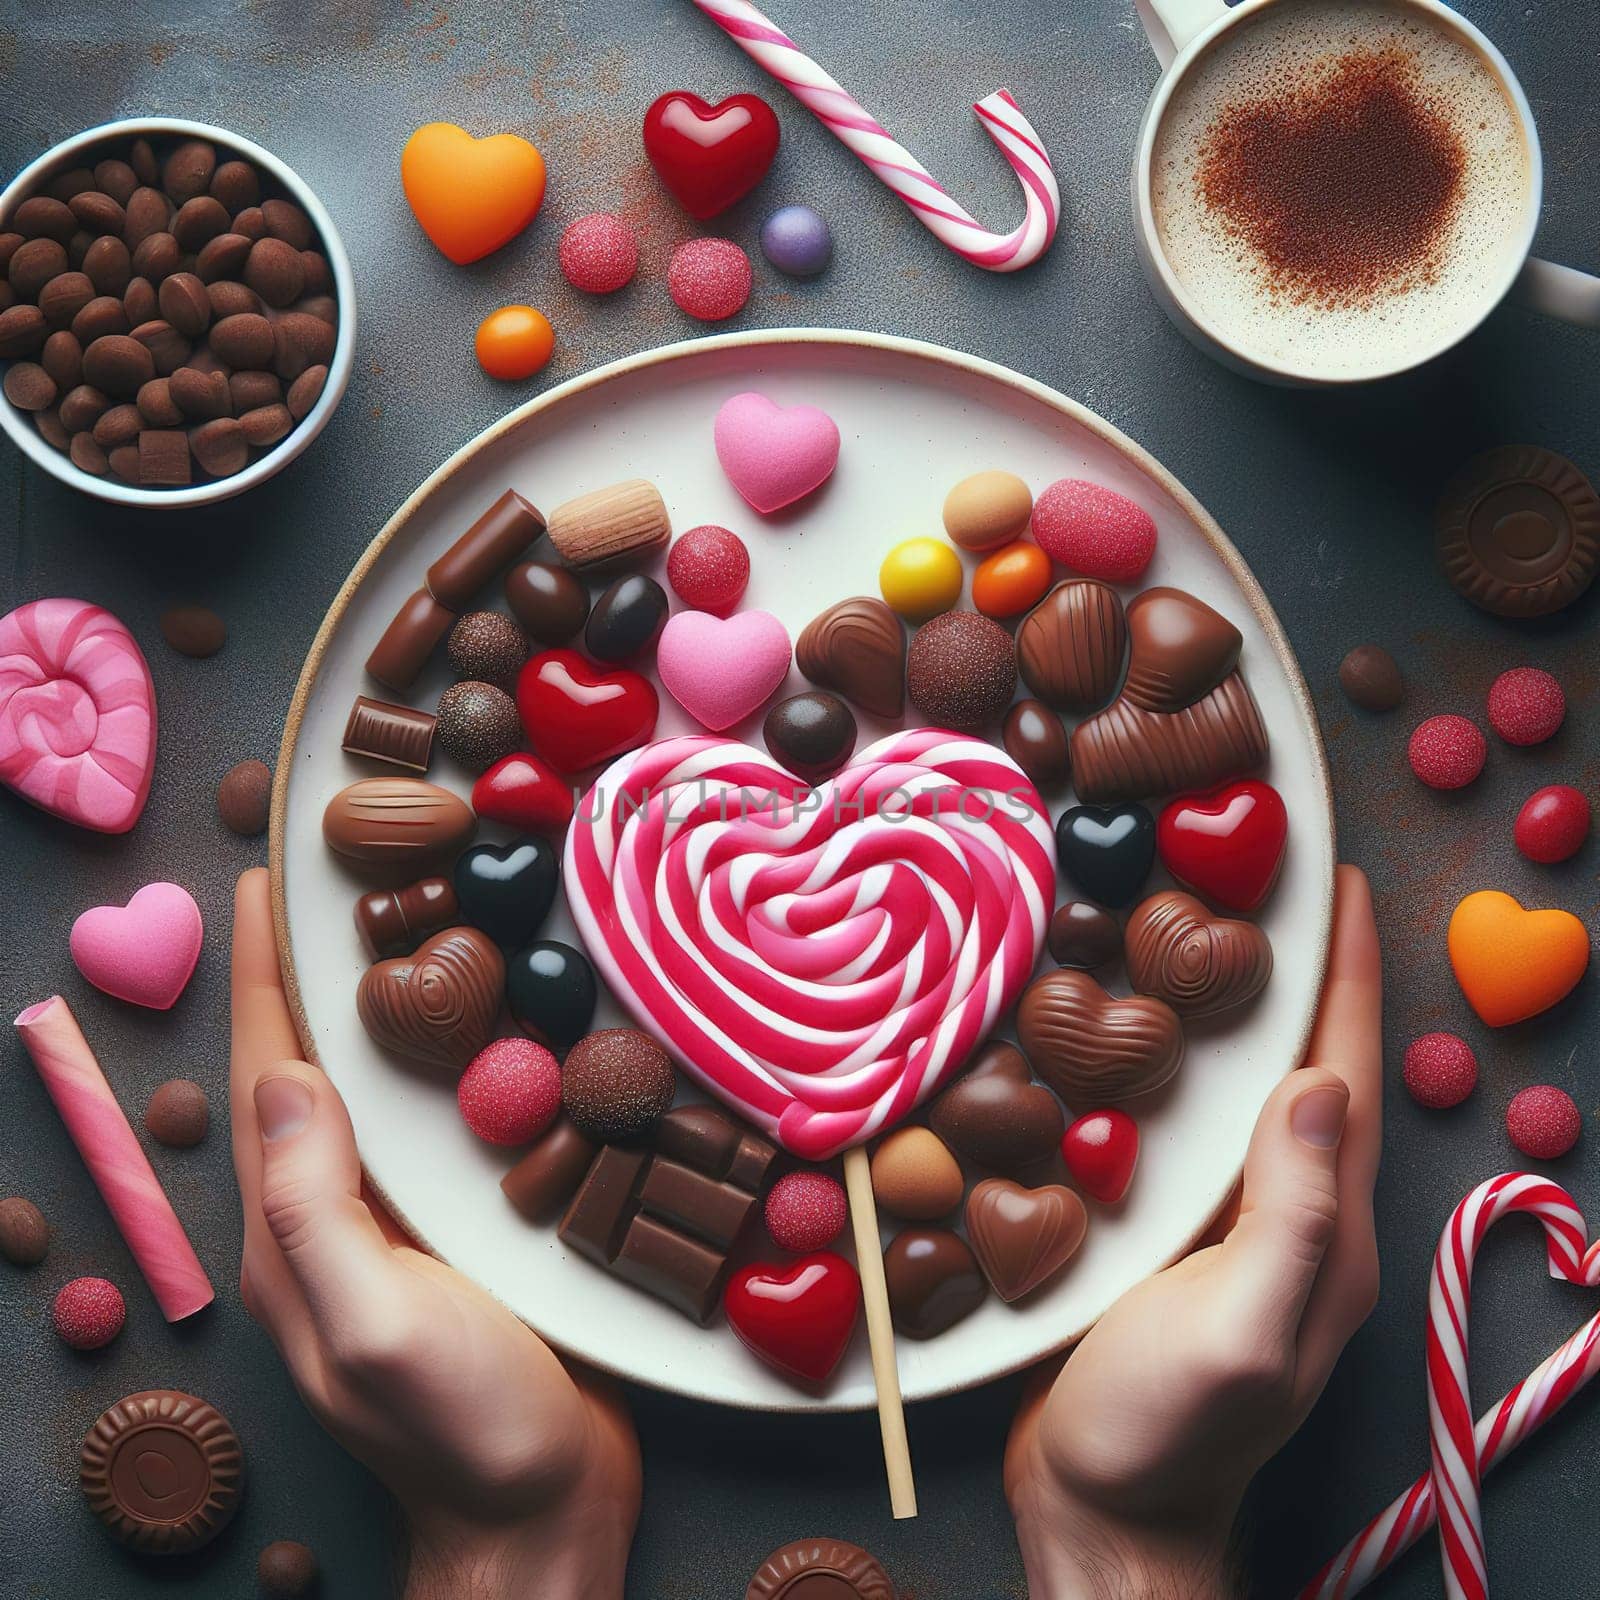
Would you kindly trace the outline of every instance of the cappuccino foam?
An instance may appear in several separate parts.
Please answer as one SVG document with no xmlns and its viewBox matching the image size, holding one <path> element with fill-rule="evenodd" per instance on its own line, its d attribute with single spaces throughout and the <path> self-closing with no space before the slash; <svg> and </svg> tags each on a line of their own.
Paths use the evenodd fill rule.
<svg viewBox="0 0 1600 1600">
<path fill-rule="evenodd" d="M 1214 334 L 1252 358 L 1307 375 L 1347 378 L 1407 366 L 1430 355 L 1482 314 L 1502 290 L 1519 251 L 1530 204 L 1530 160 L 1517 113 L 1494 71 L 1464 38 L 1416 9 L 1375 0 L 1283 0 L 1233 27 L 1177 84 L 1157 133 L 1152 156 L 1152 202 L 1162 249 L 1192 308 Z"/>
</svg>

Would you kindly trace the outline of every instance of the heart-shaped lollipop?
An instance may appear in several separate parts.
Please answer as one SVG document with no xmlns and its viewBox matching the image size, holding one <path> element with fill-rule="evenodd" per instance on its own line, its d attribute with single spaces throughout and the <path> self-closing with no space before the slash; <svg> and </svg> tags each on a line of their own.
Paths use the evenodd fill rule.
<svg viewBox="0 0 1600 1600">
<path fill-rule="evenodd" d="M 980 741 L 926 728 L 891 735 L 813 791 L 754 748 L 705 736 L 664 740 L 612 764 L 580 807 L 567 839 L 564 879 L 576 926 L 613 993 L 704 1087 L 804 1159 L 820 1160 L 891 1127 L 950 1078 L 1015 1000 L 1037 960 L 1056 886 L 1050 822 L 1032 785 L 1002 752 Z"/>
</svg>

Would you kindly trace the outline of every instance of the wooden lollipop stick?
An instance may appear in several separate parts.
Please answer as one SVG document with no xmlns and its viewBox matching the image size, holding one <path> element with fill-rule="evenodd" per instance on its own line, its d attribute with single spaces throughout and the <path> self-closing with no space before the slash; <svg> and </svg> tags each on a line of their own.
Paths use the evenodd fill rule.
<svg viewBox="0 0 1600 1600">
<path fill-rule="evenodd" d="M 896 1359 L 895 1341 L 883 1266 L 881 1242 L 866 1151 L 858 1145 L 846 1151 L 843 1160 L 878 1403 L 878 1412 L 893 1516 L 898 1520 L 917 1517 L 918 1509 Z"/>
</svg>

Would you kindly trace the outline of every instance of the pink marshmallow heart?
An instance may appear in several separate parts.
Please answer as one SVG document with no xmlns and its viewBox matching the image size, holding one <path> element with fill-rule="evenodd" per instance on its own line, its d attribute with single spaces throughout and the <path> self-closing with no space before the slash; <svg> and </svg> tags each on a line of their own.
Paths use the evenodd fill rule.
<svg viewBox="0 0 1600 1600">
<path fill-rule="evenodd" d="M 105 905 L 86 910 L 75 920 L 70 937 L 71 956 L 85 978 L 99 989 L 119 999 L 158 1010 L 170 1009 L 184 990 L 197 964 L 203 937 L 202 915 L 190 892 L 171 882 L 156 882 L 139 889 L 125 907 Z"/>
<path fill-rule="evenodd" d="M 742 721 L 766 701 L 785 681 L 792 656 L 791 640 L 781 621 L 765 611 L 741 612 L 725 619 L 697 610 L 684 610 L 671 616 L 657 643 L 657 667 L 662 682 L 690 715 L 711 731 L 722 731 Z"/>
<path fill-rule="evenodd" d="M 839 430 L 831 418 L 818 408 L 804 404 L 782 408 L 760 393 L 746 392 L 731 397 L 719 408 L 714 425 L 715 448 L 722 467 L 741 496 L 760 513 L 773 513 L 817 489 L 834 471 L 840 448 Z"/>
</svg>

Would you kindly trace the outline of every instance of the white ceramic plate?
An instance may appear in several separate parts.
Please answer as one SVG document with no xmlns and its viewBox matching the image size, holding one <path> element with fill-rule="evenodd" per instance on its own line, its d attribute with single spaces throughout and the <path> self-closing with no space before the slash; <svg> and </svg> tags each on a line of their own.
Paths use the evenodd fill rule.
<svg viewBox="0 0 1600 1600">
<path fill-rule="evenodd" d="M 482 1284 L 558 1346 L 629 1379 L 706 1400 L 769 1409 L 857 1409 L 874 1404 L 863 1330 L 823 1396 L 804 1396 L 748 1355 L 724 1324 L 703 1329 L 564 1250 L 552 1228 L 525 1224 L 497 1188 L 509 1155 L 476 1141 L 459 1118 L 451 1089 L 413 1073 L 372 1045 L 357 1020 L 353 996 L 365 965 L 350 915 L 362 883 L 322 845 L 319 818 L 334 792 L 379 768 L 341 754 L 340 737 L 371 647 L 430 561 L 509 485 L 543 506 L 634 475 L 658 484 L 678 530 L 707 521 L 733 527 L 751 547 L 753 571 L 745 605 L 773 610 L 794 634 L 836 599 L 877 592 L 877 567 L 889 545 L 912 534 L 939 533 L 942 497 L 966 473 L 1003 464 L 1039 490 L 1060 476 L 1088 476 L 1138 500 L 1157 520 L 1160 546 L 1146 581 L 1188 588 L 1230 617 L 1244 632 L 1243 668 L 1272 736 L 1269 778 L 1286 799 L 1292 830 L 1283 878 L 1261 919 L 1277 957 L 1268 991 L 1236 1020 L 1189 1027 L 1187 1062 L 1171 1089 L 1139 1108 L 1144 1148 L 1131 1195 L 1116 1211 L 1095 1207 L 1085 1248 L 1059 1281 L 1018 1310 L 994 1300 L 936 1340 L 898 1344 L 902 1386 L 911 1401 L 968 1387 L 1027 1365 L 1077 1338 L 1125 1288 L 1184 1253 L 1231 1192 L 1259 1106 L 1302 1052 L 1320 985 L 1331 919 L 1333 840 L 1326 767 L 1308 693 L 1274 615 L 1239 555 L 1199 505 L 1160 466 L 1107 423 L 1054 391 L 995 365 L 929 345 L 870 335 L 800 330 L 727 335 L 652 351 L 571 380 L 525 405 L 465 447 L 423 484 L 374 540 L 334 603 L 312 649 L 288 720 L 274 794 L 272 852 L 281 948 L 305 1043 L 347 1097 L 370 1180 L 418 1240 Z M 837 420 L 844 444 L 833 480 L 797 510 L 766 520 L 749 511 L 725 479 L 712 448 L 712 417 L 723 398 L 746 388 L 821 406 Z M 448 680 L 441 661 L 414 687 L 413 703 L 430 706 Z M 465 794 L 471 777 L 440 756 L 429 776 Z M 690 730 L 688 719 L 663 691 L 660 736 Z M 560 897 L 545 934 L 579 943 Z M 729 734 L 760 744 L 760 716 Z M 862 717 L 861 747 L 887 730 Z M 604 998 L 601 1024 L 626 1020 Z M 806 687 L 795 671 L 785 693 Z"/>
</svg>

